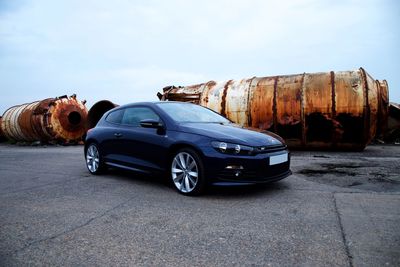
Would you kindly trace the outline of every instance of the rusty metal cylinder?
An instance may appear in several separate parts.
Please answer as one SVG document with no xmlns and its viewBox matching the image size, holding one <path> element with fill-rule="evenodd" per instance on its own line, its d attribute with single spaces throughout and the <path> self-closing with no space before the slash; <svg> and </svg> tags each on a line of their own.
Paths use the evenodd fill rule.
<svg viewBox="0 0 400 267">
<path fill-rule="evenodd" d="M 7 140 L 6 139 L 3 133 L 1 128 L 2 120 L 2 116 L 0 116 L 0 142 Z"/>
<path fill-rule="evenodd" d="M 90 129 L 96 126 L 97 122 L 101 119 L 102 115 L 111 109 L 118 106 L 118 105 L 113 103 L 113 102 L 106 100 L 103 100 L 96 102 L 90 109 L 88 113 L 87 126 L 88 124 L 87 128 Z"/>
<path fill-rule="evenodd" d="M 18 141 L 45 141 L 56 141 L 66 143 L 79 141 L 86 131 L 87 110 L 84 104 L 76 99 L 76 94 L 69 97 L 65 96 L 54 98 L 50 98 L 26 104 L 14 106 L 5 111 L 2 117 L 1 124 L 1 129 L 4 136 L 11 140 Z"/>
<path fill-rule="evenodd" d="M 393 142 L 397 143 L 400 142 L 400 104 L 393 103 L 389 103 L 388 127 L 388 128 L 384 135 L 384 140 L 388 142 Z"/>
<path fill-rule="evenodd" d="M 189 101 L 212 109 L 222 114 L 234 122 L 246 127 L 257 128 L 274 132 L 283 137 L 291 148 L 318 149 L 361 150 L 369 144 L 375 135 L 384 131 L 387 123 L 388 101 L 388 86 L 386 81 L 375 81 L 363 68 L 353 71 L 347 71 L 315 73 L 308 73 L 268 77 L 257 77 L 235 81 L 220 82 L 210 81 L 206 83 L 182 87 L 171 86 L 164 88 L 164 94 L 159 96 L 161 100 L 178 101 Z"/>
<path fill-rule="evenodd" d="M 377 86 L 379 86 L 379 89 L 377 93 L 378 99 L 378 110 L 377 114 L 378 118 L 377 125 L 378 125 L 377 130 L 376 137 L 380 138 L 384 137 L 388 129 L 389 123 L 388 125 L 390 107 L 389 98 L 388 91 L 389 93 L 389 87 L 387 81 L 385 80 L 379 81 L 381 80 L 376 80 Z"/>
</svg>

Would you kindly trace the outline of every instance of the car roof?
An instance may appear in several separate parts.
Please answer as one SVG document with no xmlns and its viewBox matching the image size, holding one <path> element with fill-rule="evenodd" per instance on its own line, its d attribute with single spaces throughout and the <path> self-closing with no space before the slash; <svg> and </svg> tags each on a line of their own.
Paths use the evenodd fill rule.
<svg viewBox="0 0 400 267">
<path fill-rule="evenodd" d="M 145 102 L 135 102 L 122 105 L 117 108 L 117 109 L 129 107 L 144 105 L 145 106 L 152 106 L 156 104 L 162 104 L 173 103 L 190 104 L 194 104 L 189 102 L 171 101 L 147 101 Z"/>
</svg>

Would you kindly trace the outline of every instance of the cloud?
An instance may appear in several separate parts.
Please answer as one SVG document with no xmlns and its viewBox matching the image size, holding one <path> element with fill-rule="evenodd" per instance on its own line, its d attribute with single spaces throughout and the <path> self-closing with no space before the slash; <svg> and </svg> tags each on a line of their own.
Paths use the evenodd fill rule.
<svg viewBox="0 0 400 267">
<path fill-rule="evenodd" d="M 76 84 L 70 84 L 70 88 L 79 88 L 80 94 L 88 100 L 89 106 L 102 99 L 108 99 L 118 104 L 124 104 L 136 101 L 155 101 L 159 99 L 156 96 L 157 92 L 162 92 L 162 88 L 169 85 L 182 85 L 201 82 L 207 78 L 204 75 L 195 73 L 183 72 L 170 68 L 165 69 L 155 66 L 150 66 L 139 68 L 121 68 L 98 71 L 94 71 L 82 73 L 77 77 L 74 75 L 70 77 L 65 77 L 66 80 L 73 79 L 80 81 Z"/>
<path fill-rule="evenodd" d="M 362 66 L 376 79 L 387 79 L 391 88 L 391 99 L 400 103 L 400 91 L 395 90 L 400 84 L 397 71 L 400 67 L 399 55 L 400 37 L 398 27 L 400 23 L 399 4 L 395 1 L 324 1 L 310 0 L 278 1 L 256 0 L 250 1 L 206 0 L 202 1 L 162 0 L 136 1 L 121 0 L 111 3 L 107 1 L 61 1 L 38 0 L 34 1 L 0 1 L 0 88 L 6 88 L 11 95 L 6 99 L 0 99 L 0 113 L 14 101 L 47 97 L 73 89 L 80 97 L 92 99 L 114 98 L 118 101 L 123 101 L 134 95 L 141 100 L 149 99 L 165 85 L 182 85 L 215 80 L 240 79 L 245 77 L 352 69 Z"/>
</svg>

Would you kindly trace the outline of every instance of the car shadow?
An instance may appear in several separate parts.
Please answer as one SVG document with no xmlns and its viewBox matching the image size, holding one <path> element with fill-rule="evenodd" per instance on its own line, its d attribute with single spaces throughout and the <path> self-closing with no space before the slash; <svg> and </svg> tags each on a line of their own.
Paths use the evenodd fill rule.
<svg viewBox="0 0 400 267">
<path fill-rule="evenodd" d="M 203 194 L 198 197 L 223 197 L 225 198 L 230 197 L 235 198 L 252 197 L 260 195 L 275 193 L 275 192 L 288 189 L 289 185 L 283 180 L 275 182 L 263 184 L 245 185 L 219 186 L 221 185 L 210 185 Z M 165 177 L 138 173 L 127 170 L 110 168 L 101 176 L 104 177 L 131 183 L 138 183 L 145 184 L 159 188 L 166 188 L 170 189 L 172 193 L 178 193 L 171 182 Z"/>
<path fill-rule="evenodd" d="M 259 195 L 263 195 L 277 192 L 278 191 L 288 189 L 288 185 L 284 181 L 280 181 L 276 182 L 263 184 L 245 185 L 223 186 L 210 186 L 204 195 L 210 196 L 237 197 L 253 197 Z"/>
<path fill-rule="evenodd" d="M 101 175 L 101 176 L 114 179 L 117 180 L 134 183 L 138 182 L 148 184 L 155 185 L 164 186 L 168 184 L 168 180 L 161 176 L 160 176 L 145 174 L 140 173 L 122 169 L 116 168 L 109 168 L 105 173 Z"/>
</svg>

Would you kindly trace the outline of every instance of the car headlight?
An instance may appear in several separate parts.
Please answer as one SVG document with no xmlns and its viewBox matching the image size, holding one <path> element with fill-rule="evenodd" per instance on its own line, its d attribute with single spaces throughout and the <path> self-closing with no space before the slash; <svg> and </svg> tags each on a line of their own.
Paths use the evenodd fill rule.
<svg viewBox="0 0 400 267">
<path fill-rule="evenodd" d="M 217 141 L 212 141 L 214 142 L 211 142 L 212 147 L 218 151 L 225 154 L 247 155 L 251 155 L 254 149 L 253 147 L 236 144 L 229 143 Z"/>
</svg>

